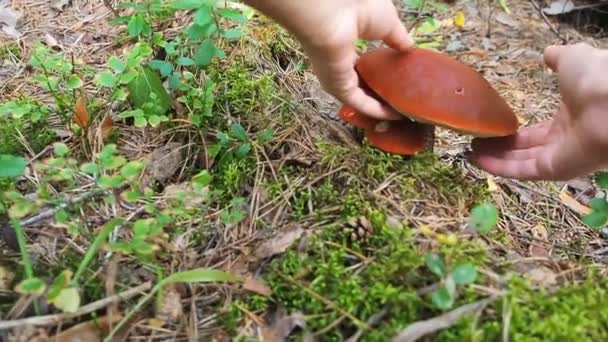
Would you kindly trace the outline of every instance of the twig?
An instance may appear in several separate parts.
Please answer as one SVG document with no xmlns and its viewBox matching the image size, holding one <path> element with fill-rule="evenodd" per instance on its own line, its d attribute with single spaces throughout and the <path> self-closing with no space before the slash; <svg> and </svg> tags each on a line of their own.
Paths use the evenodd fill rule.
<svg viewBox="0 0 608 342">
<path fill-rule="evenodd" d="M 354 323 L 358 328 L 363 329 L 368 329 L 370 328 L 367 323 L 362 321 L 343 309 L 333 302 L 321 296 L 307 287 L 300 284 L 289 277 L 279 272 L 278 274 L 280 277 L 288 282 L 301 288 L 312 296 L 316 299 L 321 301 L 325 304 L 339 312 L 344 316 L 350 319 L 352 323 Z"/>
<path fill-rule="evenodd" d="M 377 325 L 389 312 L 390 311 L 389 306 L 385 306 L 383 309 L 373 315 L 367 320 L 367 324 L 372 327 Z M 346 341 L 349 342 L 357 342 L 363 335 L 366 331 L 366 330 L 361 328 L 352 336 Z"/>
<path fill-rule="evenodd" d="M 393 338 L 393 342 L 412 342 L 417 340 L 426 335 L 449 327 L 456 323 L 461 317 L 467 314 L 479 311 L 492 302 L 498 299 L 500 297 L 493 297 L 465 305 L 444 314 L 428 320 L 416 322 L 410 325 L 396 336 Z"/>
<path fill-rule="evenodd" d="M 561 40 L 563 44 L 567 44 L 567 41 L 551 23 L 545 14 L 535 0 L 529 0 L 542 17 L 545 22 L 553 33 Z"/>
<path fill-rule="evenodd" d="M 115 17 L 119 17 L 120 15 L 116 9 L 115 9 L 110 1 L 111 0 L 103 0 L 103 2 L 106 8 L 107 8 L 112 12 Z"/>
<path fill-rule="evenodd" d="M 20 222 L 24 226 L 30 225 L 38 222 L 52 217 L 59 211 L 79 202 L 81 202 L 95 196 L 108 193 L 107 191 L 98 189 L 80 195 L 75 197 L 71 200 L 67 202 L 59 204 L 58 206 L 45 210 L 35 215 L 25 219 Z"/>
<path fill-rule="evenodd" d="M 150 281 L 143 284 L 120 293 L 86 305 L 79 308 L 79 310 L 73 313 L 64 313 L 49 315 L 33 317 L 18 320 L 0 321 L 0 330 L 4 330 L 26 325 L 43 326 L 53 325 L 63 321 L 91 313 L 102 308 L 119 301 L 130 299 L 151 288 L 152 284 Z"/>
</svg>

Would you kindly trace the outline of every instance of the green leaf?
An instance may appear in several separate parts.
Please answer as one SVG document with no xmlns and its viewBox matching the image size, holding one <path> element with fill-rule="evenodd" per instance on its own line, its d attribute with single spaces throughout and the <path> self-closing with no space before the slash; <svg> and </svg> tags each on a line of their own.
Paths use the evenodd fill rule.
<svg viewBox="0 0 608 342">
<path fill-rule="evenodd" d="M 71 90 L 80 88 L 80 86 L 81 88 L 83 83 L 82 80 L 76 75 L 70 75 L 67 82 L 67 88 Z"/>
<path fill-rule="evenodd" d="M 195 65 L 195 61 L 193 59 L 186 57 L 181 57 L 176 60 L 176 63 L 181 66 L 188 66 Z"/>
<path fill-rule="evenodd" d="M 110 88 L 115 86 L 117 81 L 115 75 L 113 74 L 109 71 L 103 71 L 96 76 L 96 81 L 97 85 L 105 87 L 110 87 Z"/>
<path fill-rule="evenodd" d="M 54 217 L 56 221 L 56 222 L 64 224 L 68 222 L 69 218 L 69 216 L 67 212 L 65 210 L 61 209 L 55 213 Z"/>
<path fill-rule="evenodd" d="M 135 15 L 133 16 L 132 16 L 128 23 L 127 30 L 127 31 L 132 37 L 136 37 L 140 35 L 142 32 L 144 28 L 145 22 L 143 17 L 139 15 Z"/>
<path fill-rule="evenodd" d="M 189 27 L 187 31 L 187 35 L 189 40 L 194 41 L 198 40 L 201 38 L 206 38 L 210 37 L 213 33 L 217 31 L 217 27 L 214 21 L 204 26 L 194 24 Z"/>
<path fill-rule="evenodd" d="M 206 186 L 210 184 L 213 180 L 213 176 L 210 174 L 208 170 L 203 170 L 193 177 L 192 181 L 197 184 L 202 186 Z"/>
<path fill-rule="evenodd" d="M 149 114 L 163 115 L 170 109 L 173 100 L 164 87 L 158 75 L 153 70 L 145 66 L 141 68 L 143 72 L 127 85 L 129 92 L 129 100 L 134 107 L 141 110 L 146 104 L 151 103 L 158 105 L 158 108 L 150 113 Z"/>
<path fill-rule="evenodd" d="M 161 60 L 153 60 L 151 61 L 150 61 L 149 65 L 152 69 L 157 70 L 160 72 L 161 77 L 165 77 L 169 75 L 173 71 L 173 67 L 171 63 Z"/>
<path fill-rule="evenodd" d="M 498 212 L 497 208 L 493 205 L 488 203 L 484 203 L 476 206 L 471 212 L 471 216 L 469 220 L 469 223 L 473 229 L 483 233 L 488 232 L 496 226 L 498 222 Z"/>
<path fill-rule="evenodd" d="M 201 26 L 205 26 L 213 21 L 213 16 L 211 11 L 209 7 L 203 6 L 198 9 L 195 14 L 193 18 L 194 25 L 195 24 Z"/>
<path fill-rule="evenodd" d="M 93 163 L 86 163 L 81 166 L 81 171 L 90 175 L 94 175 L 98 173 L 98 168 L 97 164 Z"/>
<path fill-rule="evenodd" d="M 238 39 L 241 37 L 241 30 L 238 28 L 234 28 L 232 29 L 228 29 L 223 31 L 222 34 L 223 37 L 229 40 L 233 40 Z"/>
<path fill-rule="evenodd" d="M 446 310 L 451 309 L 454 303 L 454 299 L 450 294 L 448 290 L 444 287 L 441 287 L 440 289 L 432 293 L 431 298 L 434 305 L 438 308 L 442 310 Z"/>
<path fill-rule="evenodd" d="M 217 13 L 221 16 L 225 18 L 236 22 L 242 24 L 246 22 L 247 22 L 247 18 L 245 17 L 241 11 L 235 9 L 227 8 L 221 8 L 217 10 Z"/>
<path fill-rule="evenodd" d="M 137 117 L 144 116 L 144 112 L 140 109 L 135 109 L 137 110 L 126 111 L 121 113 L 119 116 L 122 118 Z"/>
<path fill-rule="evenodd" d="M 102 165 L 105 169 L 110 170 L 114 170 L 119 168 L 124 165 L 127 161 L 125 157 L 121 156 L 116 156 L 102 160 Z"/>
<path fill-rule="evenodd" d="M 97 254 L 98 256 L 98 251 L 103 243 L 105 243 L 110 233 L 113 231 L 125 221 L 120 218 L 113 218 L 105 224 L 101 230 L 97 234 L 93 242 L 89 247 L 77 270 L 74 275 L 73 282 L 77 283 L 79 279 L 92 261 Z"/>
<path fill-rule="evenodd" d="M 127 192 L 123 192 L 122 195 L 125 201 L 131 203 L 133 203 L 137 201 L 141 198 L 141 194 L 139 192 L 135 191 L 125 191 Z"/>
<path fill-rule="evenodd" d="M 203 268 L 196 269 L 175 273 L 164 279 L 158 285 L 162 287 L 172 283 L 190 283 L 213 282 L 237 282 L 241 280 L 239 277 L 233 274 L 218 270 Z"/>
<path fill-rule="evenodd" d="M 592 211 L 588 214 L 583 214 L 581 218 L 583 222 L 593 228 L 599 228 L 603 226 L 607 223 L 608 219 L 608 203 L 605 199 L 601 198 L 595 198 L 590 201 L 589 205 Z"/>
<path fill-rule="evenodd" d="M 68 286 L 71 279 L 73 273 L 69 270 L 65 270 L 59 274 L 55 279 L 48 292 L 47 299 L 51 302 L 58 297 L 62 290 Z"/>
<path fill-rule="evenodd" d="M 195 52 L 194 59 L 197 65 L 203 67 L 207 66 L 216 55 L 217 49 L 213 42 L 210 40 L 205 40 L 202 44 L 201 43 Z"/>
<path fill-rule="evenodd" d="M 68 146 L 63 143 L 54 143 L 53 146 L 54 150 L 54 154 L 58 157 L 62 157 L 66 156 L 69 152 L 69 150 Z"/>
<path fill-rule="evenodd" d="M 270 140 L 271 140 L 274 135 L 274 130 L 271 128 L 267 128 L 260 133 L 258 137 L 259 142 L 263 144 L 264 143 Z"/>
<path fill-rule="evenodd" d="M 139 117 L 135 117 L 135 119 L 134 123 L 136 127 L 141 128 L 145 127 L 147 125 L 147 121 L 145 117 L 141 116 L 137 116 Z"/>
<path fill-rule="evenodd" d="M 599 188 L 600 187 L 602 189 L 608 189 L 608 172 L 606 171 L 601 171 L 596 173 L 595 172 L 594 178 Z"/>
<path fill-rule="evenodd" d="M 123 178 L 119 176 L 115 176 L 103 175 L 98 179 L 97 184 L 103 189 L 110 189 L 119 187 L 122 184 Z"/>
<path fill-rule="evenodd" d="M 238 123 L 233 123 L 230 127 L 230 135 L 234 138 L 238 140 L 243 142 L 247 140 L 247 134 L 244 128 Z"/>
<path fill-rule="evenodd" d="M 0 154 L 0 178 L 11 178 L 21 176 L 24 172 L 27 166 L 27 162 L 24 158 L 12 155 Z"/>
<path fill-rule="evenodd" d="M 80 306 L 80 296 L 76 287 L 69 287 L 61 290 L 59 293 L 51 302 L 54 306 L 63 311 L 63 312 L 72 313 L 76 312 Z"/>
<path fill-rule="evenodd" d="M 251 145 L 249 144 L 243 144 L 236 150 L 235 155 L 238 158 L 243 158 L 248 155 L 251 150 Z"/>
<path fill-rule="evenodd" d="M 120 75 L 118 80 L 120 84 L 127 84 L 133 81 L 138 75 L 138 73 L 134 70 L 127 70 L 129 71 L 125 72 Z"/>
<path fill-rule="evenodd" d="M 202 1 L 200 0 L 175 0 L 171 5 L 172 8 L 178 10 L 190 10 L 197 9 L 203 6 L 204 6 Z"/>
<path fill-rule="evenodd" d="M 466 264 L 462 264 L 455 267 L 451 275 L 454 282 L 459 285 L 463 285 L 473 283 L 477 278 L 477 268 L 473 264 L 467 263 Z"/>
<path fill-rule="evenodd" d="M 139 161 L 130 161 L 121 168 L 121 174 L 124 178 L 128 179 L 132 179 L 138 176 L 144 168 L 145 166 L 143 162 Z"/>
<path fill-rule="evenodd" d="M 157 127 L 161 122 L 161 117 L 157 115 L 151 115 L 148 119 L 148 123 L 153 127 Z"/>
<path fill-rule="evenodd" d="M 442 258 L 439 256 L 435 254 L 427 254 L 425 257 L 425 261 L 428 268 L 435 274 L 441 277 L 445 272 L 445 266 Z"/>
<path fill-rule="evenodd" d="M 16 286 L 15 291 L 21 294 L 26 295 L 31 295 L 38 296 L 43 294 L 45 290 L 46 285 L 44 281 L 38 278 L 32 277 L 33 278 L 28 278 L 22 281 Z"/>
<path fill-rule="evenodd" d="M 121 73 L 126 70 L 126 63 L 116 56 L 111 56 L 108 60 L 107 64 L 113 71 L 117 73 Z"/>
</svg>

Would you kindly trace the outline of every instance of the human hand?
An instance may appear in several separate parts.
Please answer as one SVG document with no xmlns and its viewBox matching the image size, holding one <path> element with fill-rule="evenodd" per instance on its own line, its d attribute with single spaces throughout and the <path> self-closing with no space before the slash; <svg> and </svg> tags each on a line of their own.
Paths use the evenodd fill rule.
<svg viewBox="0 0 608 342">
<path fill-rule="evenodd" d="M 359 83 L 359 78 L 354 68 L 358 56 L 354 44 L 358 38 L 370 40 L 383 40 L 389 47 L 402 51 L 414 45 L 400 19 L 391 0 L 274 0 L 246 0 L 245 2 L 271 17 L 295 35 L 312 62 L 313 69 L 324 89 L 345 104 L 362 114 L 379 119 L 402 119 L 398 113 L 366 93 Z"/>
<path fill-rule="evenodd" d="M 608 50 L 601 50 L 582 43 L 573 45 L 547 47 L 543 58 L 550 69 L 558 73 L 561 97 L 561 104 L 559 109 L 550 120 L 522 129 L 512 136 L 501 138 L 480 138 L 473 141 L 470 161 L 490 173 L 499 176 L 527 180 L 567 180 L 596 171 L 608 165 L 608 80 Z"/>
</svg>

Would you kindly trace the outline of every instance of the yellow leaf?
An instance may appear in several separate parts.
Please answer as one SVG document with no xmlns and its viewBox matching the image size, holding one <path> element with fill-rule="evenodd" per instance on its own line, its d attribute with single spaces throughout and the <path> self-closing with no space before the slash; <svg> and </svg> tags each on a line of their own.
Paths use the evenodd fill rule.
<svg viewBox="0 0 608 342">
<path fill-rule="evenodd" d="M 421 233 L 427 236 L 431 237 L 435 237 L 436 235 L 436 234 L 428 225 L 424 225 L 419 228 L 419 229 Z"/>
<path fill-rule="evenodd" d="M 114 123 L 111 116 L 107 114 L 104 119 L 101 125 L 101 135 L 103 139 L 107 139 L 110 135 L 112 132 L 113 127 Z"/>
<path fill-rule="evenodd" d="M 492 177 L 488 177 L 487 180 L 488 189 L 490 192 L 494 192 L 498 190 L 499 187 L 498 186 L 495 181 L 494 181 Z"/>
<path fill-rule="evenodd" d="M 462 28 L 464 28 L 465 23 L 465 19 L 464 14 L 462 11 L 458 11 L 454 19 L 454 24 L 459 27 Z"/>
<path fill-rule="evenodd" d="M 76 124 L 83 129 L 87 129 L 89 125 L 89 114 L 87 108 L 87 99 L 84 93 L 76 99 L 76 103 L 74 108 L 74 112 L 73 119 Z"/>
<path fill-rule="evenodd" d="M 560 192 L 559 197 L 563 204 L 573 210 L 579 214 L 589 214 L 593 211 L 588 207 L 582 204 L 574 198 L 568 193 L 566 189 L 564 189 Z"/>
</svg>

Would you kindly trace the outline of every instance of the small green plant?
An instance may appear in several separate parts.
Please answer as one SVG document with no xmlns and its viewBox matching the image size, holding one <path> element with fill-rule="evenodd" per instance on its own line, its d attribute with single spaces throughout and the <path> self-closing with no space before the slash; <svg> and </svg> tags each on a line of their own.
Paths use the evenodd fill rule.
<svg viewBox="0 0 608 342">
<path fill-rule="evenodd" d="M 498 212 L 497 208 L 493 204 L 487 203 L 483 203 L 476 206 L 472 209 L 471 214 L 469 221 L 469 224 L 473 229 L 482 233 L 486 233 L 495 227 L 498 223 Z"/>
<path fill-rule="evenodd" d="M 434 291 L 431 296 L 433 302 L 436 307 L 442 310 L 446 310 L 452 308 L 457 297 L 457 286 L 462 286 L 474 283 L 478 276 L 476 267 L 470 263 L 464 263 L 455 265 L 451 270 L 447 270 L 444 260 L 439 256 L 435 254 L 429 254 L 425 256 L 426 265 L 433 273 L 441 278 L 441 285 L 438 290 Z"/>
<path fill-rule="evenodd" d="M 599 229 L 606 225 L 608 218 L 608 201 L 604 198 L 597 197 L 591 200 L 589 204 L 591 211 L 590 213 L 584 214 L 582 216 L 582 221 L 593 229 Z M 604 171 L 599 172 L 595 173 L 594 178 L 597 185 L 600 189 L 604 190 L 608 190 L 608 172 Z"/>
</svg>

